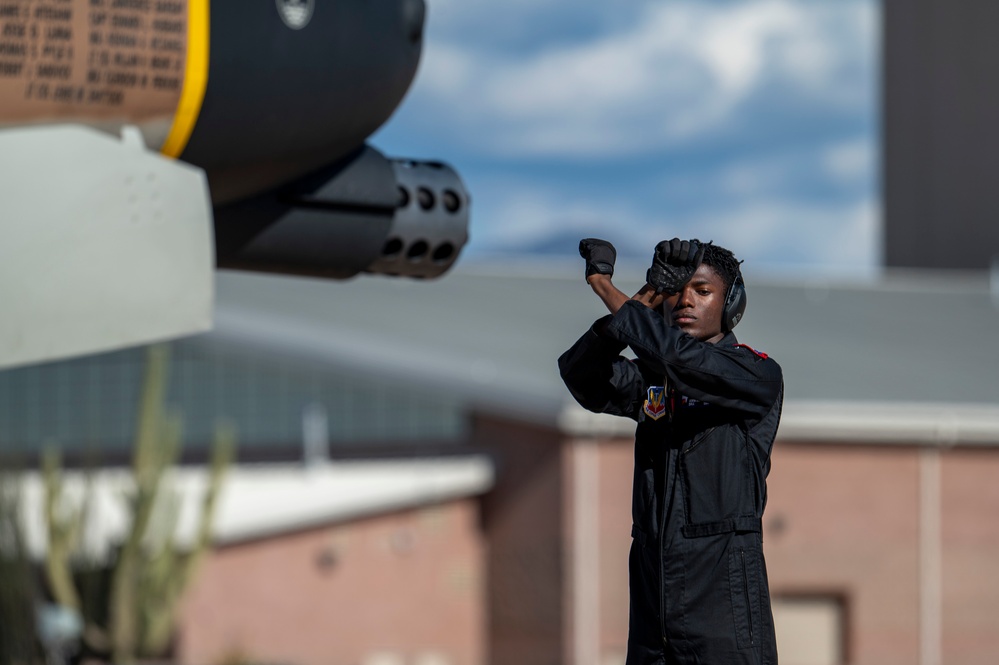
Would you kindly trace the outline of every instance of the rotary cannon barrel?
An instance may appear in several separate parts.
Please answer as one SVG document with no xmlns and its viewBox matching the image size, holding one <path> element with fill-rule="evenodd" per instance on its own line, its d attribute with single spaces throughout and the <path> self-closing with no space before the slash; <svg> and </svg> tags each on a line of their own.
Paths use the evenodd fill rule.
<svg viewBox="0 0 999 665">
<path fill-rule="evenodd" d="M 470 197 L 456 172 L 444 163 L 389 159 L 367 146 L 335 165 L 320 170 L 289 185 L 245 201 L 216 208 L 216 252 L 219 267 L 346 279 L 361 272 L 428 279 L 443 274 L 456 260 L 468 237 Z"/>
</svg>

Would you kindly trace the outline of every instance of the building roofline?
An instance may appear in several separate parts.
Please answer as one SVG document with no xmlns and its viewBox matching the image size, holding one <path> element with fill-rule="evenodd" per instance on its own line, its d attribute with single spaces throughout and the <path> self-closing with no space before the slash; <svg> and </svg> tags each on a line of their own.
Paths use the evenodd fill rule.
<svg viewBox="0 0 999 665">
<path fill-rule="evenodd" d="M 787 441 L 865 444 L 896 444 L 943 447 L 954 446 L 976 446 L 999 447 L 999 407 L 988 404 L 958 404 L 885 402 L 822 401 L 799 400 L 785 402 L 777 440 Z M 558 419 L 558 427 L 564 434 L 580 437 L 606 437 L 633 436 L 636 424 L 629 419 L 591 413 L 572 403 L 563 408 Z"/>
<path fill-rule="evenodd" d="M 394 511 L 409 509 L 484 494 L 494 483 L 494 466 L 489 456 L 479 454 L 460 457 L 415 459 L 335 461 L 308 467 L 301 464 L 237 465 L 228 470 L 217 503 L 213 529 L 213 544 L 225 546 Z M 107 556 L 110 546 L 122 539 L 129 523 L 124 500 L 133 484 L 131 470 L 119 468 L 93 471 L 64 471 L 62 481 L 64 504 L 88 507 L 81 547 L 89 556 L 99 560 Z M 166 480 L 166 490 L 175 494 L 177 501 L 177 522 L 172 535 L 179 547 L 190 547 L 198 530 L 202 499 L 208 487 L 208 469 L 201 467 L 172 468 Z M 37 560 L 43 556 L 48 546 L 44 518 L 44 478 L 38 470 L 18 474 L 19 504 L 27 552 Z"/>
<path fill-rule="evenodd" d="M 946 270 L 896 267 L 875 267 L 868 271 L 857 272 L 855 267 L 825 274 L 816 274 L 810 264 L 783 268 L 743 266 L 743 272 L 752 285 L 794 289 L 826 288 L 831 290 L 936 293 L 948 293 L 989 292 L 991 275 L 988 269 L 950 269 Z M 458 277 L 464 275 L 505 279 L 521 279 L 583 282 L 579 259 L 568 256 L 520 256 L 499 255 L 480 257 L 476 260 L 459 264 L 451 272 Z M 639 282 L 645 279 L 644 267 L 637 271 L 634 265 L 626 264 L 615 267 L 615 280 Z"/>
</svg>

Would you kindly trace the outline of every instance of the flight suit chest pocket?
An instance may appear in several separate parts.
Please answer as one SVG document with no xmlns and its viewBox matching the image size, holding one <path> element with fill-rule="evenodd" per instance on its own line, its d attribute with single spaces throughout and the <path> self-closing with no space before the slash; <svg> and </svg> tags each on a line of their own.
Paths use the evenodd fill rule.
<svg viewBox="0 0 999 665">
<path fill-rule="evenodd" d="M 728 436 L 725 428 L 712 428 L 702 433 L 682 452 L 680 464 L 686 511 L 687 526 L 713 524 L 753 515 L 755 508 L 752 491 L 752 477 L 748 452 L 741 438 Z"/>
</svg>

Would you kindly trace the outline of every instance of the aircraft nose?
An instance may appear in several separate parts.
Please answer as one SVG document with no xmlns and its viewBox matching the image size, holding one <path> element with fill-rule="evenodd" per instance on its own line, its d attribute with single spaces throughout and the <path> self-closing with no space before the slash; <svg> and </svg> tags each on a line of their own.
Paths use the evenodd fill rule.
<svg viewBox="0 0 999 665">
<path fill-rule="evenodd" d="M 422 39 L 426 13 L 426 7 L 425 0 L 403 0 L 402 7 L 403 17 L 403 21 L 409 40 L 414 44 L 418 44 Z"/>
</svg>

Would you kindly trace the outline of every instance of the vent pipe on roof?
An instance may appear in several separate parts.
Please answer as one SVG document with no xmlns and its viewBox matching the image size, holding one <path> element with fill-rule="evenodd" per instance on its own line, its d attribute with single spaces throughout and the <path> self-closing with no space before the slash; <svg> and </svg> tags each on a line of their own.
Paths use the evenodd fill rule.
<svg viewBox="0 0 999 665">
<path fill-rule="evenodd" d="M 303 463 L 308 468 L 317 468 L 326 464 L 329 460 L 329 447 L 328 418 L 325 406 L 318 402 L 312 402 L 303 409 L 302 417 Z"/>
<path fill-rule="evenodd" d="M 995 307 L 999 307 L 999 255 L 995 255 L 991 261 L 990 276 L 990 290 L 992 301 Z"/>
</svg>

